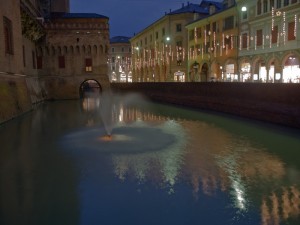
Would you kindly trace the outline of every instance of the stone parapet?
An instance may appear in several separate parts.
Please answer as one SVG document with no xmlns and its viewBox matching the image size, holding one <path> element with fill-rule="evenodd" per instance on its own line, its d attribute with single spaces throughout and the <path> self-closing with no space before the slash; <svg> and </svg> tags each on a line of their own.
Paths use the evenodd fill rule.
<svg viewBox="0 0 300 225">
<path fill-rule="evenodd" d="M 244 117 L 292 127 L 300 128 L 300 84 L 286 84 L 280 83 L 276 84 L 264 83 L 229 83 L 214 82 L 210 83 L 124 83 L 113 83 L 111 86 L 114 91 L 119 92 L 136 92 L 141 93 L 152 100 L 207 110 L 219 111 Z"/>
</svg>

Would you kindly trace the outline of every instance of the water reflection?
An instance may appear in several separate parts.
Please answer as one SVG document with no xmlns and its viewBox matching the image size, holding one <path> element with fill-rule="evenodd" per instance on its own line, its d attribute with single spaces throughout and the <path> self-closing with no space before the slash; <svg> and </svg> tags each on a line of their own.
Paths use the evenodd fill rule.
<svg viewBox="0 0 300 225">
<path fill-rule="evenodd" d="M 171 127 L 181 140 L 180 134 L 184 134 L 183 140 L 187 141 L 174 148 L 153 153 L 149 152 L 135 155 L 125 154 L 120 155 L 116 154 L 112 156 L 114 171 L 115 175 L 123 182 L 130 178 L 135 178 L 138 183 L 152 182 L 162 189 L 167 187 L 167 193 L 176 193 L 176 185 L 185 182 L 190 183 L 194 198 L 198 202 L 200 192 L 208 196 L 215 196 L 219 190 L 230 195 L 232 204 L 237 210 L 246 212 L 254 208 L 261 208 L 261 225 L 279 225 L 281 221 L 287 221 L 292 218 L 298 219 L 300 211 L 299 193 L 300 173 L 289 167 L 276 155 L 270 153 L 272 149 L 252 141 L 248 137 L 234 136 L 230 132 L 213 125 L 199 121 L 192 121 L 160 115 L 153 113 L 145 112 L 138 108 L 126 108 L 119 104 L 116 116 L 121 123 L 130 124 L 134 121 L 142 121 L 150 125 L 155 124 L 164 124 Z M 293 172 L 293 180 L 288 176 L 291 171 Z"/>
<path fill-rule="evenodd" d="M 124 152 L 124 147 L 133 138 L 126 139 L 126 143 L 121 140 L 112 144 L 119 149 L 112 151 L 100 149 L 97 141 L 96 148 L 91 151 L 84 145 L 79 146 L 82 151 L 66 150 L 60 141 L 67 135 L 79 132 L 93 131 L 99 136 L 98 129 L 104 125 L 99 113 L 101 99 L 91 98 L 82 101 L 52 102 L 45 104 L 34 112 L 21 118 L 0 126 L 0 224 L 10 225 L 19 224 L 90 224 L 164 224 L 251 224 L 272 225 L 299 224 L 300 218 L 300 172 L 299 153 L 300 145 L 299 132 L 295 134 L 278 132 L 261 126 L 256 127 L 249 123 L 177 108 L 154 104 L 143 105 L 139 100 L 135 106 L 128 101 L 116 101 L 113 106 L 112 115 L 116 122 L 115 133 L 122 132 L 126 135 L 127 128 L 140 128 L 134 130 L 141 133 L 143 128 L 147 128 L 149 132 L 154 130 L 156 135 L 147 135 L 141 144 L 133 149 Z M 164 147 L 152 151 L 140 151 L 141 146 L 146 148 L 149 142 L 157 149 L 158 143 L 165 143 Z M 161 142 L 167 136 L 171 142 Z M 89 132 L 85 138 L 91 138 Z"/>
</svg>

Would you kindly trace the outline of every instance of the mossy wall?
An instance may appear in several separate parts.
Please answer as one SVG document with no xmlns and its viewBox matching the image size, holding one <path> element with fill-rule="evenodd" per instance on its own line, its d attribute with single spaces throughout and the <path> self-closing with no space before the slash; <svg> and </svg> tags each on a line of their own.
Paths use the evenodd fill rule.
<svg viewBox="0 0 300 225">
<path fill-rule="evenodd" d="M 25 77 L 17 76 L 1 75 L 0 84 L 0 123 L 4 122 L 31 110 L 32 108 L 32 104 L 28 90 Z"/>
</svg>

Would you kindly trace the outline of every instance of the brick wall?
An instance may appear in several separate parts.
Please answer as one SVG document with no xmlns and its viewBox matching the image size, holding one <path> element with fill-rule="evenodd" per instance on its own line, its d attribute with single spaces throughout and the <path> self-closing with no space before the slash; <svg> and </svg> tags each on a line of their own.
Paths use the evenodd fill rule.
<svg viewBox="0 0 300 225">
<path fill-rule="evenodd" d="M 242 83 L 215 83 L 210 83 L 123 83 L 113 83 L 111 86 L 114 91 L 120 92 L 124 91 L 129 92 L 138 92 L 143 94 L 153 100 L 174 104 L 202 109 L 218 111 L 232 114 L 244 117 L 261 120 L 288 126 L 300 128 L 300 84 Z"/>
</svg>

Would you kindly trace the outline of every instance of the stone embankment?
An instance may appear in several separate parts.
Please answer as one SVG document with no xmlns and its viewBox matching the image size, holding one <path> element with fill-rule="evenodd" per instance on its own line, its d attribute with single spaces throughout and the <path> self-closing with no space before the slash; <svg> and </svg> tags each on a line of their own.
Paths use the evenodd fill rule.
<svg viewBox="0 0 300 225">
<path fill-rule="evenodd" d="M 119 92 L 139 92 L 152 100 L 190 107 L 227 113 L 244 117 L 278 124 L 298 128 L 300 128 L 300 84 L 264 83 L 229 83 L 214 82 L 210 83 L 113 83 L 111 86 L 114 91 Z"/>
<path fill-rule="evenodd" d="M 1 74 L 0 77 L 0 124 L 4 122 L 14 118 L 32 110 L 34 104 L 44 100 L 44 95 L 38 79 L 33 77 L 28 77 L 20 75 Z"/>
</svg>

